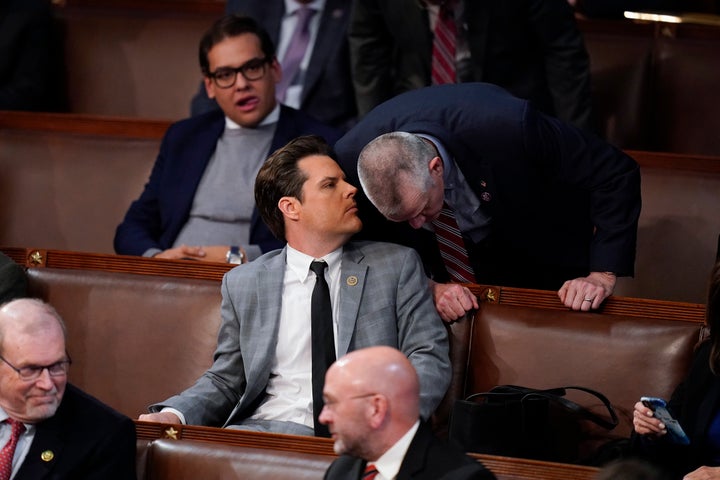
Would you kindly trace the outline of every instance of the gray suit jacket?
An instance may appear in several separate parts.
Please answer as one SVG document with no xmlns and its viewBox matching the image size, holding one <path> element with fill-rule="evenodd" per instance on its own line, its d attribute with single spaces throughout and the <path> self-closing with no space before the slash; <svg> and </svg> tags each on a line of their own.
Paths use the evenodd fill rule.
<svg viewBox="0 0 720 480">
<path fill-rule="evenodd" d="M 370 346 L 383 345 L 395 347 L 405 353 L 418 372 L 421 394 L 421 415 L 427 419 L 439 404 L 449 384 L 451 372 L 446 331 L 437 313 L 419 257 L 413 250 L 393 244 L 373 242 L 358 242 L 345 245 L 341 265 L 340 317 L 338 321 L 338 358 L 350 351 Z M 164 407 L 171 407 L 183 412 L 187 423 L 212 426 L 225 426 L 238 423 L 251 414 L 263 399 L 275 353 L 281 309 L 281 295 L 286 264 L 286 249 L 270 252 L 252 262 L 233 269 L 223 278 L 222 295 L 222 319 L 213 365 L 192 387 L 160 404 L 151 406 L 151 411 L 158 411 Z"/>
</svg>

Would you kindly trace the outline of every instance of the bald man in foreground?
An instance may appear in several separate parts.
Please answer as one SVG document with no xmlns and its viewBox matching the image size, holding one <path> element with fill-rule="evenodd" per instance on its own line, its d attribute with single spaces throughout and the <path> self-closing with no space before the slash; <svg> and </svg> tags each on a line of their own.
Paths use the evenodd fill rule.
<svg viewBox="0 0 720 480">
<path fill-rule="evenodd" d="M 429 426 L 419 420 L 419 387 L 417 375 L 412 365 L 403 353 L 391 347 L 379 346 L 354 351 L 342 357 L 329 368 L 323 390 L 325 403 L 319 420 L 328 426 L 334 440 L 334 450 L 341 456 L 332 463 L 324 477 L 329 480 L 453 479 L 495 479 L 494 475 L 460 450 L 439 440 L 433 435 Z"/>
</svg>

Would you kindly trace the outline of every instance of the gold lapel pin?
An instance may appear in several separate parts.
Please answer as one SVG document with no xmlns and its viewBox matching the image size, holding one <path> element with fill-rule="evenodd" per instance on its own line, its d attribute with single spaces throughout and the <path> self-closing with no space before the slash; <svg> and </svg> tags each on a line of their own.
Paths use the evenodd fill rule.
<svg viewBox="0 0 720 480">
<path fill-rule="evenodd" d="M 346 282 L 348 286 L 354 286 L 358 284 L 358 279 L 356 276 L 352 275 L 348 277 L 347 278 Z"/>
<path fill-rule="evenodd" d="M 41 453 L 41 457 L 42 461 L 47 462 L 51 462 L 54 458 L 54 452 L 50 450 L 46 450 Z"/>
</svg>

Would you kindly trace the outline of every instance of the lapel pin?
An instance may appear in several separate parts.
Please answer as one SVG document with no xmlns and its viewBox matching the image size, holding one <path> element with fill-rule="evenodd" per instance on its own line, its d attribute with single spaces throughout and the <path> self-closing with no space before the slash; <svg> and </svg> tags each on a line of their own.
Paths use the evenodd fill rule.
<svg viewBox="0 0 720 480">
<path fill-rule="evenodd" d="M 481 179 L 480 184 L 483 188 L 487 186 L 486 182 L 483 179 L 482 181 Z"/>
<path fill-rule="evenodd" d="M 357 285 L 358 281 L 358 279 L 356 276 L 352 275 L 347 278 L 346 282 L 348 286 L 353 286 Z"/>
<path fill-rule="evenodd" d="M 54 458 L 54 452 L 50 450 L 46 450 L 41 453 L 41 460 L 45 462 L 49 462 L 53 460 Z"/>
<path fill-rule="evenodd" d="M 488 202 L 492 199 L 491 194 L 487 192 L 482 192 L 481 197 L 483 201 Z"/>
</svg>

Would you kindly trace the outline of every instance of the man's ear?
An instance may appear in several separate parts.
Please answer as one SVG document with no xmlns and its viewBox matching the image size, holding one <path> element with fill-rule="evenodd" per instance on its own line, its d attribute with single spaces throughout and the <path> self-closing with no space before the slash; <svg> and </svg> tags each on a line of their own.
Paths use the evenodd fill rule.
<svg viewBox="0 0 720 480">
<path fill-rule="evenodd" d="M 284 216 L 289 219 L 293 220 L 297 220 L 299 215 L 299 209 L 300 203 L 298 199 L 295 197 L 286 196 L 281 198 L 278 202 L 278 207 Z"/>
<path fill-rule="evenodd" d="M 204 85 L 208 98 L 212 99 L 215 97 L 214 86 L 213 80 L 209 77 L 207 76 L 203 76 L 203 79 Z"/>
<path fill-rule="evenodd" d="M 378 428 L 387 420 L 388 408 L 388 401 L 387 397 L 381 394 L 377 394 L 372 397 L 368 407 L 368 424 L 374 429 Z"/>
<path fill-rule="evenodd" d="M 434 156 L 430 161 L 428 165 L 429 170 L 431 174 L 439 175 L 442 176 L 444 167 L 442 159 L 438 156 Z"/>
<path fill-rule="evenodd" d="M 269 65 L 270 73 L 273 78 L 275 85 L 281 81 L 283 75 L 282 68 L 279 62 L 275 56 Z"/>
</svg>

